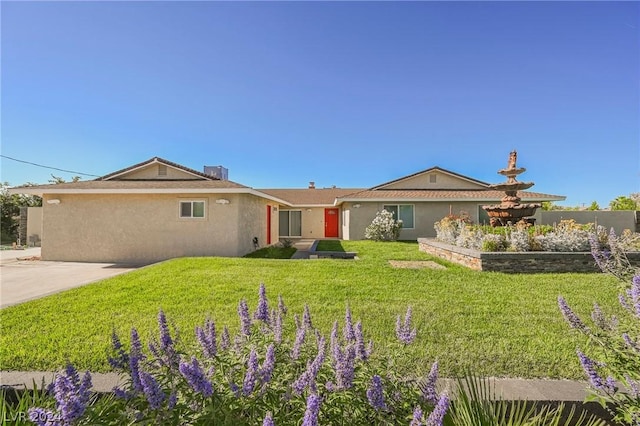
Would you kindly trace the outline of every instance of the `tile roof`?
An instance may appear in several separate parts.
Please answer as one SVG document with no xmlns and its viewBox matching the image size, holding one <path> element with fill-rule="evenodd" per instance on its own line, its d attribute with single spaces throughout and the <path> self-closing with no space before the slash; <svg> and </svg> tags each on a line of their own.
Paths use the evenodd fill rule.
<svg viewBox="0 0 640 426">
<path fill-rule="evenodd" d="M 38 190 L 46 190 L 47 193 L 53 193 L 57 190 L 98 190 L 102 191 L 115 190 L 143 190 L 148 189 L 171 190 L 175 189 L 177 193 L 182 189 L 221 189 L 248 188 L 248 187 L 231 181 L 221 180 L 119 180 L 92 180 L 88 181 L 71 182 L 56 184 L 51 184 L 15 187 L 14 190 L 20 188 Z"/>
<path fill-rule="evenodd" d="M 289 202 L 290 204 L 298 206 L 329 205 L 333 205 L 336 198 L 348 195 L 357 192 L 364 190 L 361 188 L 317 188 L 315 189 L 258 189 L 256 190 Z"/>
<path fill-rule="evenodd" d="M 464 200 L 475 201 L 486 201 L 491 202 L 498 201 L 506 195 L 503 191 L 489 190 L 379 190 L 367 190 L 339 197 L 337 202 L 352 201 L 367 201 L 379 199 L 384 200 L 413 200 L 436 201 L 460 201 Z M 538 201 L 565 200 L 564 196 L 525 191 L 521 191 L 517 194 L 524 201 Z"/>
</svg>

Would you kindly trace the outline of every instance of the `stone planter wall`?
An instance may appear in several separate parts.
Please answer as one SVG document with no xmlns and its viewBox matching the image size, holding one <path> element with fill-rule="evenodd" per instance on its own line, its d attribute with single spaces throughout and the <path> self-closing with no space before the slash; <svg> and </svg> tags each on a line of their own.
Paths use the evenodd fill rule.
<svg viewBox="0 0 640 426">
<path fill-rule="evenodd" d="M 419 250 L 454 263 L 460 264 L 474 270 L 503 272 L 508 273 L 583 272 L 600 272 L 589 252 L 483 252 L 463 248 L 435 241 L 434 239 L 418 238 Z M 640 266 L 640 252 L 627 253 L 630 262 L 636 266 Z"/>
</svg>

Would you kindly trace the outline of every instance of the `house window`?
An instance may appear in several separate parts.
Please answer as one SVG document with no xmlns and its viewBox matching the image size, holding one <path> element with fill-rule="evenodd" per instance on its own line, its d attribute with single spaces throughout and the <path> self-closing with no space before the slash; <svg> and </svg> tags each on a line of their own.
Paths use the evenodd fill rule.
<svg viewBox="0 0 640 426">
<path fill-rule="evenodd" d="M 302 215 L 300 210 L 281 210 L 279 213 L 279 237 L 301 237 L 301 219 Z"/>
<path fill-rule="evenodd" d="M 414 205 L 402 204 L 400 205 L 384 205 L 383 208 L 385 210 L 392 213 L 394 218 L 403 222 L 403 229 L 414 229 Z"/>
<path fill-rule="evenodd" d="M 180 201 L 180 218 L 205 218 L 205 201 Z"/>
</svg>

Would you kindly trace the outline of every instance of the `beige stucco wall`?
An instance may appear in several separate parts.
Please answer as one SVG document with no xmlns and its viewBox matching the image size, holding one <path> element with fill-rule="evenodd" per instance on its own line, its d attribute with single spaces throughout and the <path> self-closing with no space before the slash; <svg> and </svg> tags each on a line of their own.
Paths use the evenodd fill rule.
<svg viewBox="0 0 640 426">
<path fill-rule="evenodd" d="M 142 179 L 146 180 L 153 179 L 198 179 L 198 177 L 167 165 L 166 168 L 168 173 L 164 176 L 159 176 L 158 172 L 160 165 L 158 164 L 150 164 L 150 165 L 135 171 L 128 172 L 123 178 L 130 179 Z"/>
<path fill-rule="evenodd" d="M 290 209 L 286 208 L 282 208 L 283 211 L 290 210 L 296 210 L 301 211 L 301 238 L 310 239 L 320 239 L 325 238 L 325 219 L 324 215 L 325 211 L 325 207 L 303 207 L 301 208 L 294 208 Z M 339 208 L 338 211 L 338 236 L 342 235 L 342 214 Z"/>
<path fill-rule="evenodd" d="M 27 239 L 26 243 L 30 246 L 35 245 L 40 247 L 42 236 L 42 229 L 43 207 L 28 207 L 27 220 Z"/>
<path fill-rule="evenodd" d="M 479 205 L 477 202 L 418 202 L 414 203 L 399 203 L 402 204 L 414 204 L 414 229 L 401 229 L 400 240 L 414 240 L 420 237 L 435 237 L 434 223 L 451 213 L 458 214 L 463 211 L 469 214 L 472 221 L 477 222 Z M 397 204 L 393 202 L 380 203 L 376 202 L 367 203 L 362 202 L 354 204 L 359 204 L 360 208 L 354 208 L 352 203 L 346 203 L 342 206 L 349 218 L 348 229 L 343 234 L 345 239 L 357 240 L 364 239 L 365 229 L 371 222 L 374 218 L 377 212 L 382 210 L 384 204 Z"/>
<path fill-rule="evenodd" d="M 388 185 L 383 188 L 388 189 L 447 189 L 454 190 L 471 189 L 486 188 L 483 186 L 451 175 L 436 171 L 425 173 Z M 436 183 L 430 183 L 430 176 L 436 175 Z"/>
<path fill-rule="evenodd" d="M 63 194 L 54 196 L 46 195 L 44 200 L 42 256 L 43 260 L 102 262 L 151 262 L 175 257 L 190 256 L 241 256 L 253 250 L 252 238 L 257 235 L 264 246 L 266 235 L 266 200 L 247 194 L 225 194 L 223 198 L 215 194 L 176 195 L 172 194 L 130 194 L 84 195 Z M 206 200 L 206 218 L 183 219 L 179 217 L 179 200 Z M 230 204 L 218 204 L 214 201 L 219 198 L 229 199 Z M 53 198 L 60 199 L 60 204 L 48 204 L 47 200 Z"/>
</svg>

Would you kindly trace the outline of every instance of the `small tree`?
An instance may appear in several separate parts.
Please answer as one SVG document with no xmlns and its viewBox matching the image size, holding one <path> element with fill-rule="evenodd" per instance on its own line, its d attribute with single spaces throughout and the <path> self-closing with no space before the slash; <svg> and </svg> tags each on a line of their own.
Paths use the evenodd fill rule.
<svg viewBox="0 0 640 426">
<path fill-rule="evenodd" d="M 589 206 L 588 210 L 595 211 L 600 210 L 600 207 L 597 201 L 592 201 L 591 205 Z"/>
<path fill-rule="evenodd" d="M 370 225 L 365 229 L 365 238 L 377 241 L 394 241 L 398 239 L 402 225 L 402 221 L 398 220 L 394 220 L 393 213 L 383 210 L 378 212 Z"/>
<path fill-rule="evenodd" d="M 632 198 L 625 196 L 619 196 L 610 202 L 611 210 L 636 210 L 638 207 L 636 201 Z"/>
</svg>

